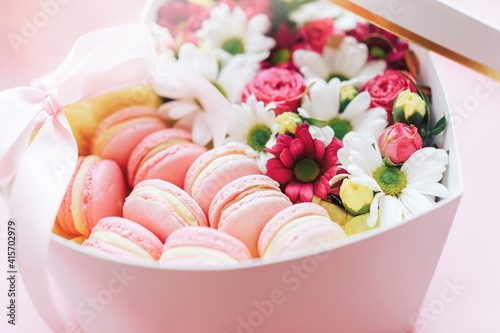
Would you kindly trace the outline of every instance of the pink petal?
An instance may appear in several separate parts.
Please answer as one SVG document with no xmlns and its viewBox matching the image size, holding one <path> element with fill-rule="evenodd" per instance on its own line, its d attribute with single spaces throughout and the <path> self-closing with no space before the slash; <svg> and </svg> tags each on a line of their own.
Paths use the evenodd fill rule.
<svg viewBox="0 0 500 333">
<path fill-rule="evenodd" d="M 321 161 L 322 160 L 324 156 L 325 150 L 324 143 L 319 140 L 315 139 L 314 141 L 315 151 L 315 155 L 314 159 L 317 161 Z"/>
<path fill-rule="evenodd" d="M 309 183 L 306 183 L 302 185 L 299 196 L 300 198 L 300 202 L 311 202 L 313 197 L 314 192 L 313 189 L 313 184 Z"/>
<path fill-rule="evenodd" d="M 290 147 L 290 151 L 292 154 L 295 162 L 303 158 L 304 156 L 304 146 L 301 140 L 297 139 L 293 139 L 295 140 L 292 140 L 289 146 Z"/>
<path fill-rule="evenodd" d="M 291 170 L 290 169 L 282 168 L 274 168 L 267 171 L 266 175 L 279 183 L 283 186 L 289 183 L 292 179 L 293 174 Z"/>
<path fill-rule="evenodd" d="M 282 144 L 286 146 L 288 146 L 293 139 L 291 136 L 284 134 L 280 134 L 279 136 L 278 134 L 277 142 L 278 144 Z"/>
<path fill-rule="evenodd" d="M 296 182 L 290 182 L 286 187 L 284 192 L 290 199 L 293 203 L 296 203 L 300 193 L 301 193 L 302 183 Z"/>
<path fill-rule="evenodd" d="M 331 142 L 328 146 L 329 147 L 331 147 L 331 149 L 335 149 L 337 151 L 342 148 L 343 148 L 343 144 L 342 141 L 341 141 L 335 137 L 334 137 Z"/>
<path fill-rule="evenodd" d="M 325 198 L 328 193 L 329 193 L 330 189 L 328 181 L 322 176 L 320 176 L 318 180 L 314 183 L 314 194 L 320 198 Z M 325 184 L 325 180 L 326 182 L 326 187 Z"/>
<path fill-rule="evenodd" d="M 279 157 L 285 167 L 291 169 L 294 167 L 295 163 L 294 159 L 291 152 L 289 148 L 285 148 L 281 153 Z"/>
<path fill-rule="evenodd" d="M 266 169 L 268 170 L 276 168 L 284 168 L 284 166 L 280 159 L 278 158 L 272 158 L 268 160 L 266 164 Z"/>
<path fill-rule="evenodd" d="M 302 141 L 303 144 L 305 149 L 305 155 L 311 158 L 315 157 L 314 156 L 314 143 L 310 133 L 308 130 L 301 130 L 298 134 L 296 131 L 296 138 L 297 138 Z"/>
</svg>

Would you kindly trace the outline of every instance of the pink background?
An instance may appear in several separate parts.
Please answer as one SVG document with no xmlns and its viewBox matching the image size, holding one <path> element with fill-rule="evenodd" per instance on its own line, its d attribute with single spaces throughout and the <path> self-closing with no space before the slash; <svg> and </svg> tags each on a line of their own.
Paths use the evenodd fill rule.
<svg viewBox="0 0 500 333">
<path fill-rule="evenodd" d="M 491 82 L 477 73 L 436 55 L 435 59 L 454 114 L 465 184 L 465 192 L 447 243 L 422 309 L 422 315 L 417 322 L 417 332 L 437 333 L 442 332 L 478 332 L 487 333 L 500 332 L 500 243 L 497 238 L 500 233 L 500 217 L 495 212 L 500 184 L 497 165 L 499 148 L 495 145 L 500 121 L 500 83 Z M 30 80 L 46 73 L 55 68 L 65 56 L 79 35 L 98 28 L 138 20 L 144 1 L 136 0 L 110 0 L 106 1 L 90 0 L 2 0 L 2 10 L 0 14 L 0 90 L 28 84 Z M 20 279 L 18 285 L 18 295 L 17 326 L 6 325 L 4 310 L 1 311 L 0 330 L 10 332 L 50 332 L 33 308 Z M 9 33 L 21 34 L 25 19 L 31 21 L 42 9 L 41 3 L 58 3 L 58 8 L 52 7 L 52 16 L 35 31 L 31 31 L 32 35 L 16 52 L 9 41 Z M 472 3 L 462 0 L 447 0 L 443 2 L 455 5 L 490 22 L 495 22 L 500 6 L 488 0 L 477 0 Z M 4 221 L 0 230 L 0 253 L 6 249 L 5 224 L 8 217 L 7 206 L 0 200 L 0 221 Z M 0 304 L 6 304 L 7 281 L 2 277 L 0 281 Z M 500 43 L 500 37 L 484 52 L 498 51 Z M 0 255 L 0 272 L 5 272 L 6 255 Z"/>
</svg>

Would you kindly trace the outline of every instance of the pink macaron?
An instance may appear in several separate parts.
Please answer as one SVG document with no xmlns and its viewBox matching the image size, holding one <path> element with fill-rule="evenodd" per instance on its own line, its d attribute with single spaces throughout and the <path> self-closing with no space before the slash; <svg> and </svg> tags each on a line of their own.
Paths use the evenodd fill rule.
<svg viewBox="0 0 500 333">
<path fill-rule="evenodd" d="M 159 179 L 151 179 L 140 182 L 126 199 L 123 209 L 124 217 L 142 225 L 152 231 L 163 243 L 172 232 L 182 227 L 189 226 L 208 226 L 208 222 L 204 213 L 196 202 L 185 192 L 180 188 L 173 184 Z"/>
<path fill-rule="evenodd" d="M 266 225 L 262 231 L 258 243 L 259 254 L 263 258 L 279 257 L 284 255 L 306 251 L 316 250 L 335 242 L 345 239 L 347 236 L 340 225 L 330 220 L 328 213 L 323 207 L 313 203 L 298 203 L 283 210 L 273 217 Z"/>
<path fill-rule="evenodd" d="M 98 127 L 92 139 L 92 154 L 97 155 L 104 159 L 108 159 L 115 160 L 125 173 L 126 171 L 128 160 L 133 150 L 145 137 L 154 132 L 164 129 L 168 127 L 166 123 L 159 115 L 153 107 L 147 106 L 133 106 L 118 111 L 112 114 L 103 120 Z"/>
<path fill-rule="evenodd" d="M 117 163 L 111 160 L 101 160 L 98 156 L 92 155 L 78 158 L 76 170 L 73 175 L 70 184 L 67 189 L 58 213 L 57 219 L 61 228 L 70 235 L 81 235 L 88 236 L 93 228 L 101 218 L 112 216 L 122 216 L 122 209 L 126 194 L 126 186 L 124 177 Z"/>
<path fill-rule="evenodd" d="M 89 240 L 97 240 L 119 248 L 128 252 L 144 260 L 158 260 L 161 255 L 163 243 L 150 231 L 137 223 L 120 217 L 108 217 L 99 221 L 90 234 Z"/>
<path fill-rule="evenodd" d="M 218 192 L 226 185 L 234 180 L 247 175 L 257 174 L 261 174 L 256 161 L 245 153 L 245 149 L 223 146 L 208 151 L 202 155 L 192 164 L 187 173 L 184 185 L 184 190 L 194 198 L 207 215 L 211 202 Z"/>
<path fill-rule="evenodd" d="M 192 142 L 191 135 L 188 131 L 181 129 L 165 129 L 151 134 L 142 140 L 134 149 L 130 157 L 127 170 L 128 174 L 128 181 L 130 186 L 134 187 L 140 182 L 147 179 L 161 179 L 172 183 L 182 188 L 187 171 L 193 162 L 202 154 L 208 150 L 203 146 L 199 145 Z"/>
<path fill-rule="evenodd" d="M 265 225 L 271 218 L 284 209 L 292 205 L 288 197 L 281 192 L 279 184 L 268 176 L 262 175 L 249 175 L 233 181 L 221 189 L 214 199 L 209 210 L 209 220 L 211 227 L 221 230 L 241 240 L 248 248 L 254 258 L 258 256 L 258 250 L 257 245 L 260 234 Z"/>
<path fill-rule="evenodd" d="M 144 261 L 143 259 L 135 255 L 128 251 L 118 247 L 96 239 L 87 239 L 81 244 L 86 250 L 97 251 L 103 253 L 105 253 L 128 260 L 135 261 Z"/>
<path fill-rule="evenodd" d="M 251 259 L 251 255 L 246 246 L 239 240 L 221 231 L 206 227 L 186 227 L 178 230 L 171 234 L 163 247 L 163 252 L 159 262 L 164 264 L 194 266 L 192 267 L 205 266 L 224 266 L 236 264 L 239 262 Z"/>
</svg>

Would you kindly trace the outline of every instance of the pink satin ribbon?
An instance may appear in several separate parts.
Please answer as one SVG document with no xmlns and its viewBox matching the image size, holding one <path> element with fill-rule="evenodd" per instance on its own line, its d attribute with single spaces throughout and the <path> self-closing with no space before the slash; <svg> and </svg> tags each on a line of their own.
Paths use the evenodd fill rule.
<svg viewBox="0 0 500 333">
<path fill-rule="evenodd" d="M 109 92 L 157 81 L 158 77 L 169 77 L 182 90 L 198 99 L 209 116 L 215 146 L 221 145 L 226 135 L 229 118 L 230 104 L 215 87 L 195 72 L 155 58 L 154 47 L 149 30 L 141 25 L 125 25 L 92 32 L 78 39 L 69 55 L 55 71 L 33 82 L 31 87 L 16 88 L 0 92 L 0 187 L 10 207 L 10 215 L 15 222 L 18 236 L 17 262 L 32 302 L 43 319 L 56 332 L 64 332 L 66 327 L 70 327 L 76 323 L 47 270 L 49 242 L 52 228 L 61 202 L 75 167 L 78 153 L 76 142 L 62 106 L 91 98 Z M 39 131 L 30 145 L 31 134 L 38 127 Z M 172 87 L 162 87 L 168 91 Z"/>
<path fill-rule="evenodd" d="M 75 324 L 68 307 L 63 303 L 48 271 L 48 249 L 51 232 L 58 210 L 76 164 L 77 156 L 77 145 L 66 117 L 62 110 L 63 106 L 108 92 L 147 83 L 148 77 L 146 69 L 150 60 L 154 55 L 154 48 L 148 28 L 138 25 L 125 25 L 93 32 L 81 37 L 63 63 L 52 73 L 32 83 L 32 87 L 13 88 L 0 93 L 0 184 L 10 208 L 10 215 L 16 223 L 17 243 L 17 263 L 31 300 L 40 315 L 55 332 L 64 332 L 67 327 Z M 34 140 L 29 144 L 32 133 L 36 128 L 40 128 Z"/>
</svg>

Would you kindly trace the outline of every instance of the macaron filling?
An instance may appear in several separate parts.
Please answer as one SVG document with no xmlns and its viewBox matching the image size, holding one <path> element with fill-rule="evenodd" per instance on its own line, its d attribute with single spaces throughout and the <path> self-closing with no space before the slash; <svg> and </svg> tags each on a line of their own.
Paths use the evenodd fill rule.
<svg viewBox="0 0 500 333">
<path fill-rule="evenodd" d="M 91 155 L 85 158 L 76 174 L 72 187 L 71 202 L 71 211 L 74 224 L 75 228 L 80 234 L 84 235 L 88 235 L 87 229 L 84 225 L 81 212 L 82 200 L 82 192 L 85 180 L 87 173 L 90 169 L 94 163 L 100 161 L 99 157 Z"/>
<path fill-rule="evenodd" d="M 297 237 L 303 234 L 304 230 L 309 228 L 314 225 L 321 225 L 327 223 L 333 223 L 327 218 L 323 216 L 315 215 L 309 215 L 290 221 L 279 229 L 272 238 L 267 247 L 262 254 L 262 258 L 267 258 L 274 257 L 277 253 L 282 244 L 286 242 L 292 238 Z"/>
<path fill-rule="evenodd" d="M 158 153 L 176 144 L 185 143 L 192 143 L 191 141 L 184 139 L 174 139 L 163 142 L 162 142 L 157 145 L 150 150 L 149 151 L 142 159 L 137 168 L 138 171 L 147 161 Z"/>
<path fill-rule="evenodd" d="M 199 259 L 208 260 L 223 265 L 228 265 L 237 264 L 238 260 L 226 253 L 219 250 L 214 249 L 201 246 L 176 246 L 168 249 L 164 251 L 159 261 L 161 263 L 175 260 L 192 259 Z"/>
<path fill-rule="evenodd" d="M 230 161 L 234 160 L 236 154 L 237 158 L 239 154 L 242 158 L 248 156 L 244 152 L 238 153 L 233 152 L 235 151 L 229 151 L 220 155 L 209 163 L 205 167 L 197 176 L 193 182 L 190 189 L 186 189 L 188 193 L 195 194 L 200 186 L 201 181 L 223 164 Z"/>
<path fill-rule="evenodd" d="M 199 222 L 190 210 L 178 199 L 173 195 L 165 191 L 160 190 L 154 187 L 148 186 L 149 187 L 143 186 L 133 190 L 130 196 L 138 195 L 142 193 L 149 194 L 159 198 L 169 204 L 175 211 L 185 222 L 191 226 L 198 226 Z"/>
<path fill-rule="evenodd" d="M 143 248 L 132 241 L 118 234 L 113 232 L 103 231 L 98 231 L 92 233 L 88 239 L 96 239 L 115 246 L 134 254 L 141 258 L 154 261 L 155 260 L 150 253 Z"/>
</svg>

